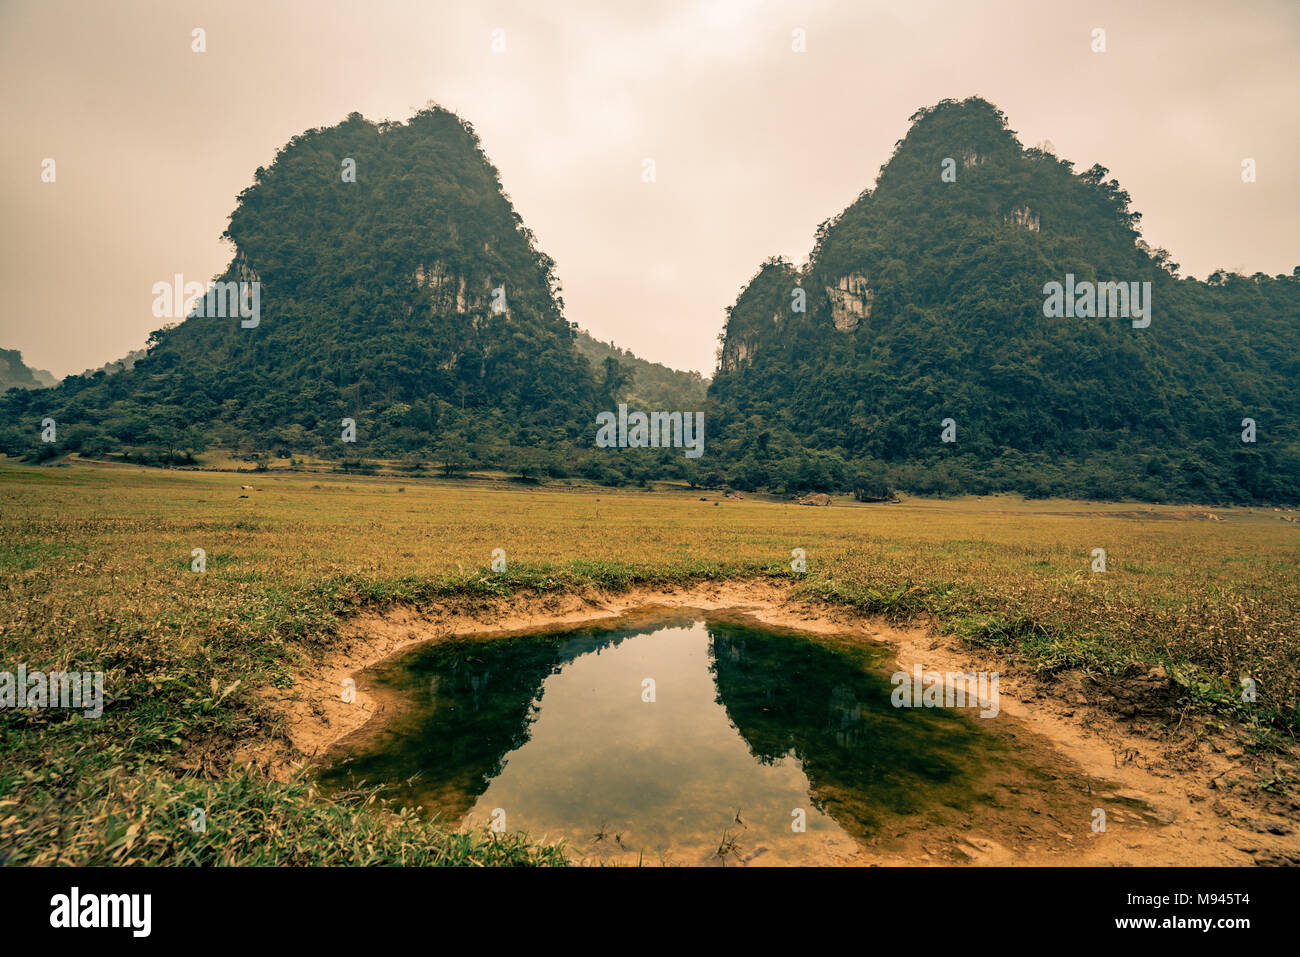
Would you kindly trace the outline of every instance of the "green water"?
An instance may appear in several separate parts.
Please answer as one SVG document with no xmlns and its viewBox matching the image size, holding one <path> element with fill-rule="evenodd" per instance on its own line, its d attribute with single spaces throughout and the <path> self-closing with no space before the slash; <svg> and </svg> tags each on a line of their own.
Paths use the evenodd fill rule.
<svg viewBox="0 0 1300 957">
<path fill-rule="evenodd" d="M 883 650 L 815 639 L 729 620 L 682 616 L 615 628 L 588 628 L 512 638 L 447 640 L 386 664 L 361 679 L 388 701 L 391 718 L 345 742 L 347 754 L 321 772 L 326 789 L 383 783 L 385 795 L 465 826 L 483 825 L 504 814 L 504 826 L 539 839 L 564 839 L 574 857 L 625 863 L 805 863 L 850 860 L 867 844 L 990 802 L 978 786 L 979 777 L 1000 760 L 998 741 L 970 717 L 938 709 L 894 709 Z M 654 680 L 654 701 L 646 701 L 645 679 Z"/>
</svg>

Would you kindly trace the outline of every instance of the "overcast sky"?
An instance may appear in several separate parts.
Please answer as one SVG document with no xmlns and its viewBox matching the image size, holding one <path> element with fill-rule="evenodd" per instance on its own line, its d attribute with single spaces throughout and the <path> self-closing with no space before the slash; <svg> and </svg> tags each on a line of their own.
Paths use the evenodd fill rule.
<svg viewBox="0 0 1300 957">
<path fill-rule="evenodd" d="M 1185 273 L 1203 277 L 1218 266 L 1277 274 L 1300 264 L 1297 97 L 1300 86 L 1300 2 L 1014 2 L 658 0 L 445 3 L 428 0 L 222 0 L 218 2 L 0 0 L 0 347 L 21 349 L 28 364 L 62 376 L 120 358 L 162 323 L 151 315 L 152 285 L 177 273 L 207 281 L 226 266 L 231 250 L 219 240 L 238 193 L 293 135 L 360 112 L 372 120 L 401 120 L 432 99 L 472 122 L 522 218 L 557 264 L 570 320 L 651 360 L 711 373 L 725 309 L 766 256 L 781 254 L 801 263 L 818 227 L 869 187 L 916 109 L 947 97 L 983 96 L 999 106 L 1027 146 L 1047 139 L 1080 170 L 1100 161 L 1132 195 L 1147 241 L 1169 249 Z M 1258 183 L 1241 183 L 1243 157 L 1257 160 Z M 57 182 L 40 182 L 45 157 L 57 160 Z M 191 52 L 193 28 L 206 30 L 207 53 Z M 1105 29 L 1107 52 L 1092 53 L 1092 30 Z M 655 159 L 657 182 L 641 182 L 645 158 Z M 806 31 L 806 53 L 791 49 L 795 29 Z M 504 30 L 505 52 L 492 52 L 493 29 Z"/>
</svg>

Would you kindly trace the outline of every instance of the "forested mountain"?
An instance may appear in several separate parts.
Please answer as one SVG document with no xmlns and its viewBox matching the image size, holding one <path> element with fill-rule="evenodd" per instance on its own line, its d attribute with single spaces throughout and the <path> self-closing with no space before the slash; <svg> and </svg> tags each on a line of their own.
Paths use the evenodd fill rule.
<svg viewBox="0 0 1300 957">
<path fill-rule="evenodd" d="M 614 359 L 631 379 L 625 393 L 619 396 L 631 407 L 644 410 L 684 411 L 704 409 L 709 381 L 695 371 L 681 371 L 642 359 L 611 342 L 607 343 L 595 339 L 583 330 L 579 328 L 576 341 L 577 348 L 589 361 L 597 378 L 603 381 L 606 360 Z"/>
<path fill-rule="evenodd" d="M 332 128 L 311 130 L 292 139 L 239 196 L 225 235 L 235 248 L 231 264 L 219 280 L 259 282 L 258 317 L 214 316 L 211 304 L 152 334 L 148 355 L 124 371 L 70 377 L 54 390 L 6 395 L 0 447 L 11 454 L 133 450 L 169 459 L 214 444 L 245 452 L 436 456 L 486 462 L 519 450 L 560 450 L 576 441 L 589 448 L 595 408 L 604 400 L 564 318 L 551 265 L 510 204 L 471 127 L 446 110 L 431 106 L 404 123 L 373 123 L 356 113 Z M 41 443 L 39 422 L 46 416 L 58 421 L 58 442 Z M 344 443 L 343 419 L 355 420 L 355 444 Z"/>
<path fill-rule="evenodd" d="M 729 307 L 717 374 L 707 389 L 705 455 L 687 460 L 680 449 L 596 449 L 595 413 L 625 401 L 648 410 L 698 410 L 706 379 L 647 363 L 566 323 L 552 264 L 516 214 L 469 124 L 433 106 L 402 123 L 373 123 L 359 116 L 294 137 L 239 196 L 226 233 L 234 254 L 220 280 L 258 283 L 256 317 L 213 312 L 212 301 L 166 313 L 183 291 L 152 290 L 162 325 L 132 367 L 86 372 L 49 389 L 12 390 L 0 398 L 0 451 L 40 459 L 72 451 L 172 464 L 214 446 L 248 456 L 315 454 L 347 461 L 405 457 L 413 467 L 499 467 L 525 475 L 579 475 L 607 483 L 673 478 L 779 492 L 855 490 L 879 499 L 892 487 L 918 492 L 991 492 L 1227 502 L 1300 500 L 1300 276 L 1214 274 L 1206 282 L 1180 277 L 1168 254 L 1143 243 L 1129 197 L 1100 165 L 1080 173 L 1048 150 L 1022 147 L 995 106 L 976 98 L 920 110 L 872 189 L 819 229 L 807 264 L 768 260 Z M 57 440 L 43 441 L 41 422 L 57 421 Z M 1102 305 L 1130 308 L 1131 315 L 1095 315 Z M 5 352 L 5 368 L 25 369 L 18 354 Z"/>
<path fill-rule="evenodd" d="M 38 389 L 50 387 L 57 381 L 52 374 L 47 371 L 29 368 L 23 361 L 20 351 L 14 350 L 0 349 L 0 392 L 13 388 Z"/>
<path fill-rule="evenodd" d="M 1142 241 L 1129 197 L 1100 165 L 1077 174 L 1069 162 L 1038 148 L 1023 149 L 998 109 L 979 98 L 921 109 L 875 184 L 838 216 L 820 226 L 808 263 L 800 268 L 777 258 L 765 262 L 728 311 L 719 370 L 711 384 L 711 455 L 720 457 L 725 474 L 740 487 L 821 488 L 887 484 L 923 492 L 1018 490 L 1030 494 L 1221 501 L 1300 500 L 1300 270 L 1288 276 L 1214 274 L 1207 282 L 1179 277 L 1177 264 Z M 1048 283 L 1149 283 L 1150 318 L 1047 316 Z M 1243 441 L 1243 419 L 1254 420 L 1254 442 Z"/>
</svg>

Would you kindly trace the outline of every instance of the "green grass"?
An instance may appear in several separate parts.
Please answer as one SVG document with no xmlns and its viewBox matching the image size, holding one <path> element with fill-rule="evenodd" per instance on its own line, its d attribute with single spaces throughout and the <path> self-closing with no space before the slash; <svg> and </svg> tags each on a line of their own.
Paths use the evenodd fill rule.
<svg viewBox="0 0 1300 957">
<path fill-rule="evenodd" d="M 117 752 L 93 773 L 56 764 L 42 779 L 53 799 L 5 827 L 6 865 L 124 866 L 141 864 L 275 866 L 365 865 L 430 866 L 562 866 L 567 863 L 563 846 L 539 846 L 518 833 L 495 834 L 486 829 L 465 832 L 422 819 L 408 810 L 386 808 L 373 792 L 341 801 L 321 797 L 303 777 L 286 784 L 242 772 L 217 780 L 129 772 L 131 757 Z M 0 777 L 6 794 L 23 786 L 7 774 Z M 0 814 L 6 814 L 19 803 L 8 797 L 0 801 Z M 75 803 L 76 813 L 67 814 L 65 801 Z"/>
</svg>

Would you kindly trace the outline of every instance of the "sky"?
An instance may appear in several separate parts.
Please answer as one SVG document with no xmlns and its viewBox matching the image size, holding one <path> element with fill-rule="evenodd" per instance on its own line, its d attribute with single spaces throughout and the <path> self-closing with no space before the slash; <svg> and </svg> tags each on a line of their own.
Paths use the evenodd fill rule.
<svg viewBox="0 0 1300 957">
<path fill-rule="evenodd" d="M 62 377 L 122 357 L 163 323 L 152 315 L 153 284 L 179 273 L 202 282 L 223 271 L 232 251 L 220 238 L 238 194 L 292 136 L 360 112 L 371 120 L 403 120 L 432 100 L 472 123 L 517 210 L 557 266 L 568 320 L 649 360 L 712 374 L 726 309 L 768 256 L 805 261 L 817 227 L 870 187 L 918 108 L 978 94 L 999 106 L 1025 146 L 1047 141 L 1079 170 L 1100 162 L 1131 195 L 1146 240 L 1201 279 L 1218 267 L 1274 275 L 1300 265 L 1300 193 L 1294 163 L 1300 155 L 1300 5 L 1292 0 L 1223 3 L 802 0 L 434 2 L 430 0 L 0 1 L 0 348 L 20 348 L 27 364 Z M 1255 159 L 1257 182 L 1242 183 L 1241 162 Z M 204 30 L 206 52 L 192 51 L 194 29 Z M 55 182 L 41 180 L 46 158 L 55 159 Z M 1093 52 L 1097 28 L 1105 30 L 1105 52 Z M 646 159 L 654 160 L 655 182 L 642 179 Z"/>
</svg>

